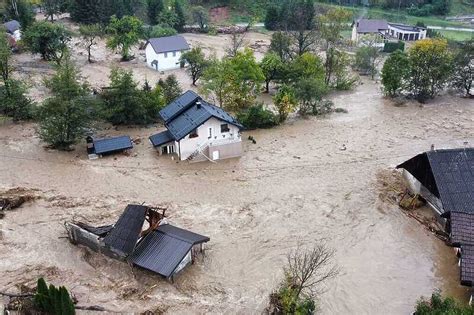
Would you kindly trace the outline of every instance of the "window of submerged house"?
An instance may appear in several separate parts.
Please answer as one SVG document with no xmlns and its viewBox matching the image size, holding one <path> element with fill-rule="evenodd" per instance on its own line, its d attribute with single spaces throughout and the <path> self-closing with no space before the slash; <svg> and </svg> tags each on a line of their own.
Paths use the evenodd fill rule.
<svg viewBox="0 0 474 315">
<path fill-rule="evenodd" d="M 221 133 L 229 132 L 230 130 L 228 124 L 221 124 Z"/>
<path fill-rule="evenodd" d="M 198 134 L 197 129 L 195 129 L 189 134 L 189 138 L 194 138 L 198 137 Z"/>
</svg>

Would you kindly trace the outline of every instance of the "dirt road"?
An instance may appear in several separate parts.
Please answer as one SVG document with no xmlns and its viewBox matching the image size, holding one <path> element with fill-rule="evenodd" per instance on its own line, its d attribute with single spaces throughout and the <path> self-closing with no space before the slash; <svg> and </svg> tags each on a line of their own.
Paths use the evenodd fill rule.
<svg viewBox="0 0 474 315">
<path fill-rule="evenodd" d="M 294 120 L 274 129 L 246 132 L 242 138 L 252 135 L 258 143 L 246 141 L 244 157 L 212 164 L 179 164 L 155 153 L 146 138 L 163 127 L 110 129 L 103 134 L 126 134 L 142 139 L 130 156 L 114 156 L 92 161 L 87 160 L 83 143 L 75 151 L 66 153 L 45 150 L 36 135 L 32 124 L 4 124 L 0 126 L 0 187 L 24 187 L 35 190 L 41 199 L 8 213 L 0 223 L 0 288 L 14 290 L 17 283 L 32 284 L 41 274 L 54 283 L 67 285 L 82 304 L 99 304 L 116 311 L 166 310 L 171 313 L 259 313 L 265 307 L 268 295 L 279 281 L 286 254 L 298 244 L 307 245 L 322 240 L 337 249 L 337 262 L 342 270 L 340 276 L 328 284 L 328 290 L 320 298 L 320 307 L 323 314 L 408 314 L 417 299 L 438 287 L 458 297 L 465 297 L 466 291 L 458 285 L 458 271 L 452 250 L 423 229 L 419 224 L 403 215 L 395 204 L 380 200 L 376 174 L 392 169 L 398 163 L 434 145 L 438 148 L 462 146 L 464 142 L 474 143 L 474 109 L 468 100 L 446 96 L 420 108 L 416 103 L 397 108 L 380 96 L 380 85 L 365 80 L 352 92 L 342 93 L 333 97 L 337 107 L 346 108 L 349 112 L 324 117 Z M 181 274 L 174 286 L 149 273 L 131 269 L 126 265 L 73 246 L 64 237 L 63 221 L 81 217 L 97 224 L 114 222 L 128 202 L 168 205 L 172 223 L 209 236 L 211 240 L 204 259 Z"/>
</svg>

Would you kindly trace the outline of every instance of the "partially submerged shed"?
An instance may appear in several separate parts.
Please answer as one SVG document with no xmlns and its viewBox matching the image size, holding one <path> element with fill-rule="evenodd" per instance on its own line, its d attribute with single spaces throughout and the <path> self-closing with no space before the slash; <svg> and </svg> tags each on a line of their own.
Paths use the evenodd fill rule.
<svg viewBox="0 0 474 315">
<path fill-rule="evenodd" d="M 128 136 L 120 136 L 107 138 L 95 139 L 89 135 L 86 139 L 87 145 L 87 152 L 90 157 L 106 155 L 125 151 L 133 148 L 133 144 L 131 138 Z"/>
</svg>

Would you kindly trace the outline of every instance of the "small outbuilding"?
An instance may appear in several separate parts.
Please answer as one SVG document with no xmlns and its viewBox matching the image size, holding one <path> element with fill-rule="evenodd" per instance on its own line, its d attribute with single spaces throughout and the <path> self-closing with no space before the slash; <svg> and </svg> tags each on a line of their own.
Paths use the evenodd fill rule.
<svg viewBox="0 0 474 315">
<path fill-rule="evenodd" d="M 132 149 L 133 145 L 131 138 L 128 136 L 122 136 L 106 138 L 96 139 L 90 136 L 86 137 L 87 147 L 87 152 L 90 158 L 94 158 L 100 156 L 121 152 Z"/>
<path fill-rule="evenodd" d="M 369 34 L 378 37 L 381 41 L 385 42 L 393 40 L 412 41 L 420 40 L 426 38 L 427 29 L 423 27 L 414 26 L 396 23 L 390 23 L 385 20 L 373 19 L 359 19 L 361 20 L 354 21 L 352 25 L 352 33 L 351 40 L 354 42 L 360 42 L 361 36 Z"/>
<path fill-rule="evenodd" d="M 2 25 L 5 27 L 8 41 L 10 46 L 13 50 L 17 48 L 17 43 L 21 38 L 21 26 L 19 22 L 15 20 L 11 20 L 11 21 L 6 22 Z"/>
<path fill-rule="evenodd" d="M 427 29 L 423 27 L 413 26 L 409 25 L 392 23 L 388 23 L 388 33 L 390 37 L 395 38 L 399 40 L 406 41 L 415 41 L 425 39 L 427 34 Z"/>
<path fill-rule="evenodd" d="M 183 53 L 191 48 L 184 37 L 180 35 L 171 36 L 156 38 L 152 38 L 147 41 L 145 48 L 146 62 L 147 66 L 155 70 L 160 71 L 175 69 L 186 66 L 180 60 Z"/>
</svg>

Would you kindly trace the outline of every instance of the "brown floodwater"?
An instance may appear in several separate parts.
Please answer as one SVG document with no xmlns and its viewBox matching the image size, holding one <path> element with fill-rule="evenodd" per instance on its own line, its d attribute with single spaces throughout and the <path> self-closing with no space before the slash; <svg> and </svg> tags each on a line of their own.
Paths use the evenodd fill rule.
<svg viewBox="0 0 474 315">
<path fill-rule="evenodd" d="M 365 79 L 354 91 L 334 95 L 335 106 L 347 109 L 349 113 L 335 113 L 323 118 L 291 119 L 283 125 L 272 129 L 245 132 L 244 139 L 251 134 L 258 143 L 245 142 L 243 158 L 214 163 L 179 163 L 157 155 L 146 138 L 163 127 L 107 129 L 102 134 L 127 134 L 142 140 L 129 156 L 121 155 L 88 161 L 83 144 L 71 153 L 46 150 L 35 134 L 33 124 L 0 124 L 0 188 L 23 187 L 30 189 L 41 198 L 7 214 L 0 222 L 0 289 L 14 291 L 20 282 L 31 286 L 39 275 L 54 283 L 66 285 L 83 305 L 100 305 L 117 312 L 137 312 L 147 310 L 165 310 L 171 313 L 232 313 L 247 314 L 262 313 L 269 294 L 280 281 L 286 254 L 298 245 L 305 246 L 324 241 L 337 250 L 336 261 L 341 270 L 339 276 L 329 282 L 318 303 L 322 314 L 409 314 L 419 296 L 427 296 L 436 288 L 465 300 L 469 292 L 459 285 L 459 272 L 453 251 L 414 220 L 403 214 L 396 204 L 379 198 L 380 186 L 377 182 L 377 174 L 390 171 L 397 164 L 434 145 L 438 148 L 456 147 L 474 143 L 474 107 L 466 99 L 444 96 L 422 107 L 414 102 L 398 108 L 381 97 L 379 85 Z M 171 222 L 211 237 L 205 257 L 184 271 L 173 285 L 150 273 L 131 268 L 125 264 L 72 245 L 64 238 L 63 222 L 75 218 L 98 224 L 114 222 L 128 202 L 167 205 Z"/>
</svg>

